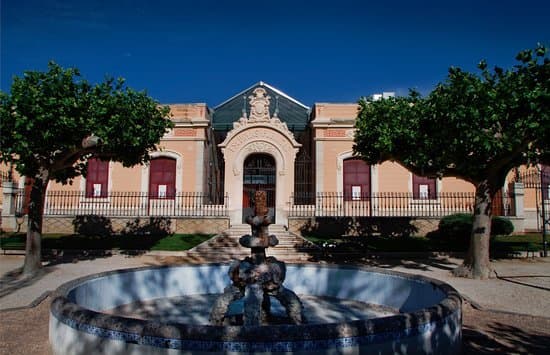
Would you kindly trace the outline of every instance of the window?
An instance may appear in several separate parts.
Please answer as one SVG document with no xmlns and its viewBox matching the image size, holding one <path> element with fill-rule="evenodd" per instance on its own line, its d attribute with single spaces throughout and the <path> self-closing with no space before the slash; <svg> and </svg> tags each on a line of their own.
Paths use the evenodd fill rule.
<svg viewBox="0 0 550 355">
<path fill-rule="evenodd" d="M 109 168 L 109 161 L 103 161 L 96 158 L 92 158 L 88 160 L 88 170 L 86 178 L 86 198 L 103 198 L 107 197 L 108 190 Z"/>
<path fill-rule="evenodd" d="M 437 183 L 436 179 L 420 176 L 413 174 L 413 199 L 437 199 Z"/>
<path fill-rule="evenodd" d="M 343 163 L 344 191 L 344 200 L 349 201 L 366 199 L 364 198 L 369 198 L 371 190 L 370 186 L 371 174 L 371 170 L 369 165 L 360 159 L 355 158 L 345 159 Z"/>
<path fill-rule="evenodd" d="M 158 158 L 151 160 L 150 165 L 149 188 L 149 197 L 153 199 L 174 199 L 175 197 L 176 164 L 176 159 L 164 158 Z"/>
</svg>

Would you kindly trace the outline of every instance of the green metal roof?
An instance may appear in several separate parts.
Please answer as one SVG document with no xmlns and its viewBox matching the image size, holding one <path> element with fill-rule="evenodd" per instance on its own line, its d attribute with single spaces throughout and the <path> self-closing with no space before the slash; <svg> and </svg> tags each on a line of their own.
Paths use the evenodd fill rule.
<svg viewBox="0 0 550 355">
<path fill-rule="evenodd" d="M 233 122 L 238 120 L 242 115 L 244 107 L 248 118 L 250 113 L 249 96 L 258 87 L 263 87 L 271 98 L 269 108 L 270 116 L 273 116 L 278 106 L 278 116 L 281 121 L 285 122 L 291 131 L 304 131 L 309 119 L 310 108 L 279 90 L 265 83 L 260 81 L 230 98 L 214 108 L 212 119 L 213 128 L 217 131 L 230 131 L 233 127 Z"/>
</svg>

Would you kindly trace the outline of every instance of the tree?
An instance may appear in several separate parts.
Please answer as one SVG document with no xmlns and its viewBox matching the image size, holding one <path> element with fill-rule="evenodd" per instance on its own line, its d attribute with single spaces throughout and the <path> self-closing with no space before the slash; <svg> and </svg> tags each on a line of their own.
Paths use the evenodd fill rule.
<svg viewBox="0 0 550 355">
<path fill-rule="evenodd" d="M 412 89 L 407 97 L 388 98 L 377 101 L 362 98 L 359 102 L 354 151 L 370 164 L 379 163 L 388 160 L 397 161 L 416 174 L 433 177 L 454 176 L 470 182 L 475 186 L 474 222 L 469 250 L 463 264 L 453 271 L 455 275 L 476 278 L 488 278 L 490 273 L 489 244 L 492 199 L 505 182 L 506 176 L 511 169 L 523 164 L 532 164 L 549 161 L 550 151 L 550 95 L 549 91 L 550 75 L 550 64 L 546 47 L 540 45 L 533 50 L 521 51 L 516 58 L 520 62 L 511 69 L 505 70 L 499 67 L 489 70 L 485 61 L 479 63 L 480 75 L 466 72 L 458 68 L 450 68 L 446 81 L 440 84 L 425 98 Z"/>
<path fill-rule="evenodd" d="M 31 71 L 25 72 L 23 77 L 14 77 L 10 93 L 0 93 L 0 132 L 0 161 L 13 164 L 20 174 L 33 179 L 29 209 L 26 242 L 26 256 L 23 270 L 24 274 L 32 274 L 41 267 L 41 234 L 44 202 L 48 181 L 53 180 L 63 183 L 69 183 L 77 176 L 86 175 L 87 159 L 93 156 L 106 160 L 120 162 L 127 167 L 149 161 L 149 152 L 154 151 L 160 139 L 172 126 L 167 107 L 161 107 L 144 92 L 137 92 L 126 86 L 123 79 L 106 78 L 102 83 L 93 85 L 82 79 L 78 70 L 73 68 L 65 69 L 50 61 L 47 72 Z"/>
</svg>

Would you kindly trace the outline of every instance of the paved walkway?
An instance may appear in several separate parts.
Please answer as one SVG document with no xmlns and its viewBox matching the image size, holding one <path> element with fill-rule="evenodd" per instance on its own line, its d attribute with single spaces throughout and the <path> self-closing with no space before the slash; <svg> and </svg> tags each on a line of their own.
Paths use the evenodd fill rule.
<svg viewBox="0 0 550 355">
<path fill-rule="evenodd" d="M 492 263 L 497 276 L 488 280 L 473 280 L 453 277 L 449 271 L 459 265 L 462 260 L 451 258 L 439 257 L 427 259 L 374 259 L 364 263 L 374 266 L 431 277 L 448 283 L 458 290 L 468 301 L 485 309 L 547 317 L 550 317 L 550 258 L 531 258 L 500 260 Z M 158 255 L 144 255 L 136 256 L 114 255 L 110 256 L 70 258 L 61 259 L 45 264 L 41 273 L 34 278 L 22 281 L 13 277 L 14 271 L 22 266 L 24 257 L 19 255 L 0 255 L 0 310 L 29 306 L 48 291 L 52 291 L 65 282 L 89 274 L 112 270 L 152 265 L 191 263 L 208 261 L 196 257 L 190 258 L 183 256 L 170 256 L 162 253 Z"/>
</svg>

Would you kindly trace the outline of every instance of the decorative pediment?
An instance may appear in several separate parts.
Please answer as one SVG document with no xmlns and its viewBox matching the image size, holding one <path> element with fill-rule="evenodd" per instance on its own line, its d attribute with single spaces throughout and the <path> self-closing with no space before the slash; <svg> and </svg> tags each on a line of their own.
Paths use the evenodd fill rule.
<svg viewBox="0 0 550 355">
<path fill-rule="evenodd" d="M 234 144 L 229 143 L 242 132 L 246 130 L 250 130 L 254 128 L 269 128 L 276 131 L 280 134 L 284 136 L 290 145 L 297 150 L 302 146 L 296 141 L 293 134 L 288 128 L 286 124 L 277 117 L 276 112 L 272 118 L 269 112 L 270 97 L 264 88 L 258 87 L 253 91 L 253 95 L 249 95 L 250 117 L 246 117 L 243 112 L 243 116 L 233 123 L 233 129 L 227 133 L 225 140 L 219 145 L 223 150 L 230 145 L 241 145 L 251 138 L 253 141 L 257 134 L 252 132 L 240 137 Z M 263 138 L 279 141 L 275 132 Z M 261 130 L 256 132 L 263 131 L 265 136 L 265 130 Z"/>
<path fill-rule="evenodd" d="M 253 95 L 249 96 L 250 111 L 250 115 L 249 120 L 257 121 L 266 120 L 270 119 L 269 111 L 270 97 L 265 89 L 260 86 L 253 91 Z"/>
</svg>

